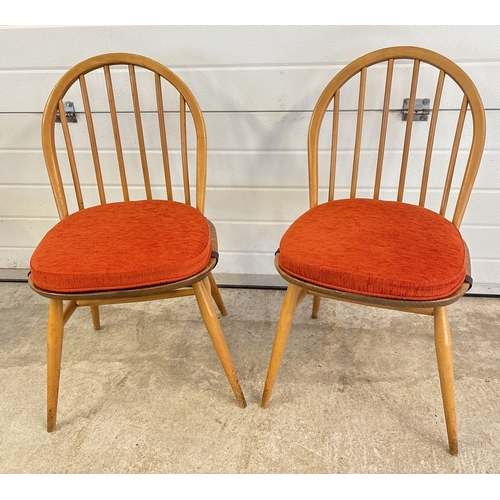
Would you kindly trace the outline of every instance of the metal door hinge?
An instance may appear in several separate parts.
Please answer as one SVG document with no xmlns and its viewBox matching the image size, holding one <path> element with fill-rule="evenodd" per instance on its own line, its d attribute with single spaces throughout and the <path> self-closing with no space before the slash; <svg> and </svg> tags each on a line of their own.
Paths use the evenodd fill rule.
<svg viewBox="0 0 500 500">
<path fill-rule="evenodd" d="M 77 119 L 75 110 L 74 105 L 74 103 L 70 101 L 65 101 L 64 104 L 65 113 L 67 121 L 67 122 L 72 123 L 77 123 Z M 60 117 L 59 110 L 57 110 L 56 115 L 56 123 L 60 123 Z"/>
<path fill-rule="evenodd" d="M 416 99 L 415 102 L 413 121 L 427 121 L 430 113 L 430 98 L 424 98 L 422 99 Z M 402 121 L 407 121 L 409 102 L 409 98 L 405 98 L 403 104 L 402 117 Z"/>
</svg>

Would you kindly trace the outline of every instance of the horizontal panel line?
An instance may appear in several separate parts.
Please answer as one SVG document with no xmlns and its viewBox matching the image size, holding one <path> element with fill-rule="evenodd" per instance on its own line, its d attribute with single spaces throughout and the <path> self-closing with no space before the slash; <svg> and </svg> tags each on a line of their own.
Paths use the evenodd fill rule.
<svg viewBox="0 0 500 500">
<path fill-rule="evenodd" d="M 289 224 L 289 222 L 280 220 L 267 220 L 263 221 L 258 219 L 253 220 L 227 219 L 215 219 L 210 216 L 210 221 L 216 225 L 225 224 L 236 225 L 234 224 L 245 225 L 260 225 L 265 226 L 280 225 L 284 225 Z"/>
<path fill-rule="evenodd" d="M 471 229 L 471 228 L 476 229 L 496 229 L 496 228 L 500 229 L 500 224 L 497 225 L 493 224 L 483 224 L 479 225 L 469 224 L 462 223 L 461 228 L 462 229 L 466 228 Z"/>
<path fill-rule="evenodd" d="M 491 263 L 492 262 L 496 262 L 500 263 L 500 259 L 492 257 L 491 258 L 485 257 L 481 257 L 475 258 L 471 256 L 471 262 L 487 262 Z M 474 273 L 474 270 L 473 271 Z"/>
<path fill-rule="evenodd" d="M 274 65 L 274 63 L 262 64 L 255 65 L 250 63 L 232 64 L 223 65 L 219 66 L 215 65 L 196 65 L 192 66 L 172 65 L 166 66 L 171 70 L 175 70 L 183 73 L 190 72 L 207 72 L 211 71 L 218 72 L 229 72 L 237 70 L 250 71 L 257 71 L 261 70 L 268 71 L 273 71 L 297 69 L 298 70 L 319 69 L 331 70 L 338 68 L 342 68 L 349 63 L 340 62 L 331 64 L 323 63 L 311 63 L 302 65 L 294 63 Z M 0 70 L 0 74 L 25 73 L 57 73 L 66 72 L 71 68 L 67 67 L 28 68 L 14 67 L 7 67 Z M 116 73 L 128 74 L 127 68 L 115 68 Z M 137 71 L 143 73 L 149 71 L 138 68 Z"/>
<path fill-rule="evenodd" d="M 0 246 L 0 250 L 9 250 L 13 249 L 18 250 L 24 250 L 35 251 L 33 250 L 37 247 L 34 246 L 32 247 L 18 246 Z"/>
<path fill-rule="evenodd" d="M 237 156 L 266 155 L 279 157 L 280 156 L 300 156 L 304 157 L 304 162 L 307 162 L 307 149 L 275 149 L 271 150 L 261 149 L 209 149 L 207 151 L 209 164 L 212 156 Z M 43 151 L 39 148 L 27 149 L 11 149 L 0 149 L 0 156 L 3 154 L 24 154 L 43 155 Z M 441 155 L 448 158 L 450 154 L 450 149 L 443 149 L 439 150 L 435 149 L 433 155 L 435 158 Z M 115 149 L 99 149 L 99 155 L 106 156 L 108 155 L 117 157 Z M 496 155 L 500 154 L 500 149 L 485 149 L 483 157 Z M 386 158 L 390 155 L 401 156 L 401 150 L 395 149 L 385 149 Z M 338 156 L 353 156 L 353 149 L 343 149 L 338 151 Z M 361 156 L 368 155 L 375 155 L 379 151 L 376 149 L 366 149 L 361 151 Z M 80 155 L 91 155 L 91 149 L 75 149 L 75 154 Z M 147 155 L 161 155 L 161 149 L 147 149 Z M 425 152 L 425 149 L 411 149 L 410 154 L 415 155 L 419 154 L 423 156 Z M 139 155 L 139 151 L 131 149 L 123 149 L 124 154 L 134 154 Z M 319 149 L 319 153 L 320 157 L 329 155 L 330 151 L 326 149 Z M 180 155 L 180 150 L 171 148 L 169 151 L 171 156 L 176 155 Z M 195 155 L 195 149 L 188 149 L 188 155 Z M 468 150 L 464 149 L 459 149 L 459 153 L 467 154 Z M 65 155 L 66 151 L 58 151 L 58 154 Z M 208 171 L 217 168 L 209 165 Z M 307 171 L 307 163 L 304 163 L 304 171 Z M 40 163 L 44 166 L 43 159 Z"/>
<path fill-rule="evenodd" d="M 27 73 L 38 74 L 45 74 L 62 73 L 67 72 L 68 68 L 21 68 L 9 67 L 11 68 L 5 68 L 0 70 L 0 75 L 5 74 L 23 74 Z"/>
<path fill-rule="evenodd" d="M 208 148 L 208 157 L 216 155 L 230 155 L 247 156 L 256 154 L 277 156 L 286 155 L 299 155 L 307 157 L 307 149 L 275 149 L 271 150 L 261 149 L 212 149 Z M 42 156 L 43 152 L 40 148 L 26 149 L 11 149 L 0 149 L 0 154 L 38 154 Z M 434 149 L 433 156 L 444 155 L 450 155 L 450 149 Z M 99 154 L 116 156 L 116 150 L 101 148 Z M 385 151 L 386 156 L 392 154 L 401 156 L 401 149 L 394 149 L 386 148 Z M 378 153 L 378 149 L 374 148 L 360 150 L 362 155 L 368 155 Z M 75 149 L 75 154 L 86 155 L 91 155 L 91 149 Z M 353 149 L 338 149 L 338 155 L 353 155 Z M 161 149 L 154 149 L 150 148 L 146 151 L 148 155 L 161 155 Z M 500 154 L 500 149 L 485 149 L 484 154 L 492 155 Z M 418 148 L 414 148 L 410 150 L 412 154 L 424 154 L 426 149 Z M 124 147 L 123 152 L 127 154 L 139 154 L 138 149 L 125 149 Z M 329 155 L 331 150 L 325 149 L 318 149 L 320 155 Z M 181 154 L 179 149 L 169 148 L 169 154 Z M 469 149 L 461 148 L 458 152 L 467 153 Z M 195 154 L 195 149 L 188 149 L 188 154 Z M 57 150 L 58 154 L 65 155 L 65 151 Z"/>
<path fill-rule="evenodd" d="M 211 149 L 209 147 L 207 152 L 209 156 L 215 154 L 238 154 L 242 155 L 259 154 L 271 154 L 276 155 L 291 154 L 308 156 L 306 147 L 299 149 L 275 149 L 271 150 L 261 149 Z M 433 148 L 433 155 L 450 155 L 450 148 Z M 391 154 L 401 155 L 403 151 L 399 148 L 394 148 L 386 147 L 384 151 L 386 155 Z M 361 149 L 361 155 L 365 155 L 378 153 L 378 148 L 365 148 Z M 343 155 L 353 155 L 353 148 L 338 148 L 338 154 Z M 116 155 L 116 150 L 112 148 L 100 148 L 98 154 L 112 154 Z M 412 147 L 410 153 L 423 155 L 426 151 L 426 148 Z M 161 154 L 162 152 L 160 148 L 146 148 L 146 154 Z M 91 154 L 91 150 L 86 148 L 84 149 L 74 149 L 75 153 L 82 154 Z M 317 152 L 321 155 L 326 155 L 330 154 L 330 149 L 324 148 L 319 148 Z M 139 154 L 138 149 L 123 148 L 123 153 L 130 153 Z M 169 148 L 169 154 L 179 154 L 181 149 L 173 148 Z M 464 146 L 458 149 L 458 153 L 468 153 L 470 149 Z M 487 152 L 500 153 L 500 149 L 484 150 Z M 188 148 L 188 153 L 194 154 L 197 151 L 193 148 Z M 65 154 L 67 151 L 57 149 L 58 154 Z M 42 152 L 42 150 L 25 150 L 28 151 L 38 151 Z M 15 150 L 11 149 L 12 152 L 24 150 Z M 274 137 L 271 133 L 268 137 Z"/>
<path fill-rule="evenodd" d="M 190 72 L 231 72 L 236 70 L 251 71 L 259 71 L 302 70 L 316 69 L 325 70 L 332 70 L 344 67 L 349 62 L 337 62 L 333 63 L 318 63 L 298 64 L 294 63 L 286 64 L 281 63 L 277 65 L 273 63 L 263 64 L 241 63 L 237 64 L 215 65 L 195 65 L 191 66 L 171 65 L 166 66 L 171 70 L 175 69 L 183 73 Z M 6 67 L 0 70 L 0 74 L 32 73 L 36 74 L 51 73 L 59 73 L 68 71 L 69 67 L 24 68 L 20 67 Z M 117 74 L 120 73 L 127 75 L 128 71 L 126 67 L 120 68 L 116 67 L 115 70 Z M 149 71 L 138 68 L 138 72 L 143 73 Z"/>
<path fill-rule="evenodd" d="M 312 113 L 313 107 L 309 108 L 289 108 L 285 109 L 281 108 L 267 108 L 221 109 L 202 109 L 202 114 L 230 114 L 253 113 Z M 0 115 L 43 115 L 43 109 L 37 109 L 9 111 L 0 111 Z M 142 108 L 140 114 L 146 114 L 157 115 L 157 109 L 148 109 Z M 117 110 L 117 115 L 134 115 L 134 109 L 129 110 Z M 442 108 L 438 111 L 441 113 L 451 112 L 455 113 L 459 111 L 459 108 Z M 358 113 L 358 108 L 339 109 L 340 113 Z M 111 113 L 107 110 L 93 110 L 92 115 L 108 115 Z M 176 109 L 164 109 L 164 114 L 173 115 L 178 115 L 180 112 Z M 366 108 L 363 112 L 370 113 L 374 112 L 381 113 L 383 108 Z M 500 107 L 484 107 L 485 111 L 497 112 L 500 111 Z M 403 108 L 389 108 L 389 113 L 401 113 Z M 84 111 L 76 109 L 76 114 L 84 119 Z M 332 113 L 332 109 L 326 109 L 327 115 Z M 187 114 L 192 113 L 187 108 Z"/>
<path fill-rule="evenodd" d="M 237 185 L 215 185 L 207 184 L 207 191 L 215 192 L 218 191 L 258 191 L 267 192 L 271 191 L 302 192 L 309 190 L 307 184 L 298 186 L 259 186 Z M 47 181 L 47 184 L 28 184 L 8 183 L 0 184 L 0 189 L 10 188 L 29 189 L 50 189 L 50 185 Z M 484 193 L 500 193 L 500 186 L 495 188 L 477 188 L 473 190 L 473 194 Z M 404 192 L 414 194 L 420 192 L 420 186 L 406 188 Z M 397 191 L 397 186 L 386 187 L 382 186 L 381 190 L 384 192 L 393 192 Z M 105 188 L 116 190 L 121 189 L 121 184 L 107 184 Z M 443 188 L 428 188 L 427 193 L 441 193 Z M 357 185 L 358 191 L 369 190 L 373 190 L 373 186 L 363 186 Z M 128 187 L 134 189 L 143 189 L 143 184 L 129 184 Z M 81 184 L 81 188 L 97 189 L 95 185 Z M 164 189 L 164 184 L 151 184 L 151 187 L 157 189 Z M 350 190 L 350 185 L 336 187 L 340 190 Z M 325 192 L 329 187 L 320 185 L 319 190 L 321 193 Z M 451 194 L 457 194 L 459 190 L 459 186 L 451 189 Z M 65 184 L 64 188 L 68 190 L 72 190 L 74 186 Z M 182 188 L 182 185 L 173 185 L 174 188 Z"/>
<path fill-rule="evenodd" d="M 22 220 L 31 221 L 48 221 L 50 222 L 55 221 L 59 221 L 59 218 L 56 216 L 52 217 L 40 216 L 35 216 L 37 215 L 26 217 L 28 216 L 1 216 L 0 214 L 0 221 L 7 221 L 11 220 L 16 221 L 24 221 Z"/>
<path fill-rule="evenodd" d="M 320 70 L 337 70 L 343 68 L 352 61 L 347 59 L 346 61 L 324 62 L 312 62 L 304 64 L 297 64 L 296 62 L 286 63 L 280 62 L 279 64 L 273 63 L 233 63 L 217 65 L 211 64 L 202 64 L 186 66 L 177 64 L 170 65 L 166 65 L 169 69 L 183 72 L 230 72 L 235 70 L 250 71 L 257 71 L 262 70 L 266 71 L 283 70 L 307 70 L 311 69 Z M 25 67 L 7 66 L 0 70 L 0 73 L 59 73 L 68 71 L 69 67 L 50 66 L 44 67 Z M 464 67 L 493 66 L 500 66 L 500 61 L 493 59 L 480 59 L 476 60 L 466 60 L 464 61 L 456 60 L 456 63 Z M 411 67 L 413 63 L 400 61 L 400 67 Z M 127 68 L 116 68 L 117 72 L 127 74 Z M 141 73 L 147 70 L 138 69 Z"/>
<path fill-rule="evenodd" d="M 202 110 L 203 115 L 225 114 L 229 115 L 234 114 L 283 114 L 296 113 L 311 114 L 314 108 L 296 109 L 291 108 L 289 109 L 234 109 L 212 110 L 208 109 Z M 41 116 L 44 110 L 24 110 L 22 111 L 0 111 L 0 116 L 3 115 L 7 116 L 12 115 L 32 115 Z M 451 112 L 458 112 L 460 108 L 448 108 L 444 109 L 439 109 L 440 113 Z M 157 115 L 156 110 L 147 110 L 143 109 L 140 114 L 147 115 Z M 358 113 L 356 108 L 350 109 L 341 109 L 339 113 Z M 373 113 L 371 112 L 381 113 L 383 109 L 375 108 L 373 109 L 364 109 L 365 113 Z M 117 115 L 134 115 L 134 110 L 128 111 L 117 111 Z M 109 111 L 93 111 L 92 115 L 110 115 Z M 164 114 L 169 115 L 178 115 L 179 111 L 164 110 Z M 388 109 L 390 113 L 399 113 L 403 111 L 401 108 Z M 485 111 L 491 111 L 493 112 L 500 111 L 500 108 L 485 108 Z M 84 114 L 82 111 L 76 110 L 77 117 Z M 331 109 L 326 112 L 331 114 Z"/>
<path fill-rule="evenodd" d="M 219 249 L 219 254 L 232 255 L 270 255 L 274 256 L 275 251 L 257 251 L 259 250 L 251 251 L 233 251 L 235 250 L 230 251 L 226 251 Z"/>
<path fill-rule="evenodd" d="M 308 189 L 307 186 L 287 187 L 255 186 L 257 187 L 243 185 L 241 186 L 230 185 L 226 186 L 216 185 L 207 185 L 207 190 L 214 191 L 226 191 L 230 190 L 241 191 L 247 190 L 252 191 L 258 190 L 263 191 L 273 191 L 277 190 L 294 191 L 303 191 Z M 0 184 L 0 189 L 5 188 L 36 189 L 50 189 L 50 185 L 47 181 L 47 184 Z M 104 187 L 117 190 L 122 188 L 120 184 L 108 184 Z M 143 184 L 129 184 L 129 188 L 145 189 Z M 81 188 L 98 189 L 94 184 L 81 184 Z M 164 184 L 151 184 L 151 188 L 164 188 Z M 68 190 L 73 190 L 73 185 L 64 184 L 64 188 Z M 182 188 L 182 185 L 173 185 L 173 188 Z"/>
<path fill-rule="evenodd" d="M 440 155 L 450 155 L 450 149 L 446 148 L 433 148 L 432 152 L 433 156 Z M 395 154 L 402 155 L 402 148 L 393 148 L 387 147 L 383 150 L 385 154 Z M 372 148 L 362 148 L 360 151 L 361 155 L 366 154 L 371 154 L 378 153 L 379 149 L 374 147 Z M 422 155 L 426 152 L 426 148 L 422 147 L 410 147 L 410 154 L 416 154 L 421 153 Z M 342 155 L 342 154 L 351 155 L 353 154 L 353 148 L 338 148 L 337 152 Z M 327 148 L 321 148 L 322 147 L 318 148 L 318 154 L 329 154 L 331 150 Z M 469 153 L 470 148 L 463 146 L 458 149 L 458 153 Z M 308 152 L 305 148 L 304 150 L 298 150 L 300 151 Z"/>
</svg>

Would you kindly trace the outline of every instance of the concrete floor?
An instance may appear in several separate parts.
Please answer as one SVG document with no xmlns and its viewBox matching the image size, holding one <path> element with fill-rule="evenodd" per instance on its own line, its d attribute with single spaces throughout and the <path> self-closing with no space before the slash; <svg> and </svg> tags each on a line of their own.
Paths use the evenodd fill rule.
<svg viewBox="0 0 500 500">
<path fill-rule="evenodd" d="M 229 314 L 220 319 L 249 407 L 239 409 L 201 320 L 194 297 L 148 303 L 101 307 L 102 330 L 94 332 L 88 309 L 77 310 L 66 326 L 57 429 L 52 435 L 45 431 L 45 332 L 47 301 L 30 290 L 26 283 L 0 283 L 0 473 L 275 473 L 331 474 L 338 473 L 500 473 L 500 299 L 466 297 L 449 309 L 454 349 L 460 455 L 449 456 L 434 350 L 432 322 L 430 318 L 324 300 L 317 320 L 310 319 L 310 297 L 298 309 L 268 410 L 259 406 L 277 318 L 284 294 L 282 290 L 221 289 Z"/>
</svg>

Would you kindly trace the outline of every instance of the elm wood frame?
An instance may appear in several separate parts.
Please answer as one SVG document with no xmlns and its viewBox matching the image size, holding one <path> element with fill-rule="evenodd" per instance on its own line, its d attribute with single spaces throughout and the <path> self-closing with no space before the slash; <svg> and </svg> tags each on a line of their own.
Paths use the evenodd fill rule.
<svg viewBox="0 0 500 500">
<path fill-rule="evenodd" d="M 118 116 L 110 68 L 115 65 L 122 65 L 128 69 L 134 113 L 146 199 L 152 199 L 152 189 L 149 174 L 135 67 L 153 71 L 154 75 L 158 121 L 167 199 L 172 200 L 173 196 L 161 84 L 164 80 L 179 92 L 180 135 L 184 202 L 191 205 L 187 144 L 187 107 L 190 111 L 196 135 L 196 194 L 195 207 L 204 214 L 206 183 L 207 146 L 205 125 L 201 110 L 192 92 L 180 78 L 160 63 L 139 55 L 124 53 L 111 53 L 92 57 L 74 66 L 63 75 L 49 96 L 42 118 L 42 148 L 51 186 L 60 219 L 70 215 L 57 154 L 55 135 L 56 114 L 59 113 L 78 209 L 85 209 L 76 158 L 70 131 L 64 110 L 63 100 L 67 92 L 75 82 L 79 81 L 83 103 L 100 204 L 106 204 L 106 197 L 93 118 L 85 75 L 96 69 L 103 68 L 123 199 L 129 201 L 129 195 Z M 93 325 L 96 330 L 100 329 L 99 306 L 120 303 L 137 302 L 195 295 L 203 319 L 239 406 L 244 409 L 246 403 L 212 300 L 216 303 L 222 316 L 228 314 L 212 273 L 218 259 L 212 257 L 205 269 L 188 279 L 156 286 L 114 291 L 77 293 L 55 293 L 37 288 L 29 279 L 30 286 L 37 292 L 50 299 L 47 333 L 47 431 L 55 431 L 56 423 L 64 325 L 79 306 L 90 306 Z M 212 250 L 216 252 L 218 248 L 216 230 L 209 220 Z"/>
<path fill-rule="evenodd" d="M 465 72 L 453 62 L 441 55 L 419 47 L 390 47 L 367 54 L 350 63 L 335 76 L 326 87 L 317 102 L 311 118 L 308 135 L 309 191 L 310 209 L 318 205 L 318 153 L 320 129 L 327 109 L 333 99 L 333 114 L 328 201 L 334 200 L 334 194 L 337 158 L 340 88 L 355 75 L 359 74 L 359 94 L 350 193 L 351 198 L 356 198 L 360 158 L 364 107 L 367 84 L 367 68 L 381 62 L 387 62 L 387 67 L 373 198 L 379 200 L 394 66 L 394 61 L 398 59 L 413 59 L 413 68 L 408 111 L 397 194 L 397 201 L 402 202 L 405 186 L 418 78 L 421 63 L 427 63 L 439 69 L 439 73 L 430 123 L 420 191 L 419 206 L 425 205 L 438 113 L 445 79 L 448 75 L 464 93 L 458 119 L 439 211 L 440 215 L 445 216 L 467 110 L 471 112 L 473 128 L 472 141 L 463 179 L 451 222 L 459 229 L 469 199 L 480 163 L 485 141 L 485 116 L 483 104 L 475 85 Z M 446 307 L 461 298 L 469 290 L 469 285 L 465 284 L 451 296 L 435 301 L 417 301 L 386 299 L 344 292 L 311 284 L 297 279 L 281 269 L 276 256 L 275 265 L 280 275 L 289 282 L 278 321 L 261 404 L 264 409 L 268 406 L 296 308 L 308 294 L 313 296 L 312 318 L 318 317 L 321 298 L 328 298 L 370 306 L 433 316 L 436 353 L 450 454 L 458 455 L 458 444 L 451 335 Z M 467 273 L 470 274 L 470 259 L 467 248 Z"/>
</svg>

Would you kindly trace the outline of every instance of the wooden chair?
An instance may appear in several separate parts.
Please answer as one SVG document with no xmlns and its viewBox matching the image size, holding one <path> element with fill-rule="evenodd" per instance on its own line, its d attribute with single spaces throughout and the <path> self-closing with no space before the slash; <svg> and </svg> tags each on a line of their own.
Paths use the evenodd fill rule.
<svg viewBox="0 0 500 500">
<path fill-rule="evenodd" d="M 212 301 L 212 296 L 222 315 L 228 314 L 211 272 L 217 263 L 217 236 L 213 224 L 204 217 L 207 152 L 205 124 L 200 108 L 192 92 L 178 76 L 156 61 L 137 55 L 122 53 L 111 53 L 90 58 L 74 66 L 59 80 L 49 97 L 42 117 L 42 147 L 52 189 L 61 221 L 47 233 L 34 252 L 30 264 L 29 285 L 38 293 L 50 299 L 47 338 L 47 431 L 55 431 L 64 325 L 79 306 L 89 306 L 95 330 L 100 328 L 99 305 L 143 301 L 195 295 L 202 316 L 239 406 L 243 408 L 246 404 Z M 72 114 L 68 107 L 72 102 L 77 114 Z M 190 206 L 193 193 L 196 206 Z"/>
<path fill-rule="evenodd" d="M 276 268 L 288 285 L 278 322 L 262 400 L 263 408 L 268 406 L 296 307 L 309 294 L 313 296 L 312 318 L 317 318 L 321 297 L 367 305 L 433 316 L 437 359 L 450 452 L 455 455 L 458 451 L 451 337 L 446 307 L 462 297 L 470 287 L 470 264 L 467 248 L 458 230 L 462 221 L 481 159 L 485 138 L 485 116 L 481 99 L 474 84 L 462 69 L 442 55 L 418 47 L 390 47 L 367 54 L 350 63 L 329 82 L 313 110 L 308 135 L 309 187 L 310 209 L 291 224 L 283 236 L 275 260 Z M 327 202 L 318 204 L 319 193 L 324 194 Z M 424 108 L 430 102 L 428 114 Z M 333 100 L 333 110 L 328 109 Z"/>
</svg>

